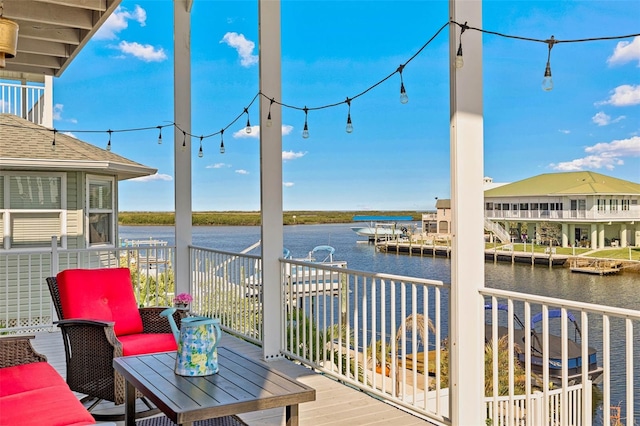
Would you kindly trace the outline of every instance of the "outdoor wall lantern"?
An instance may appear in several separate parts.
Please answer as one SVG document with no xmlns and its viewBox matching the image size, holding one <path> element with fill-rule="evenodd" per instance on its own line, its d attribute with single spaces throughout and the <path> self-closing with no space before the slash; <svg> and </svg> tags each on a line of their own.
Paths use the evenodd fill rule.
<svg viewBox="0 0 640 426">
<path fill-rule="evenodd" d="M 5 58 L 14 58 L 17 50 L 18 32 L 19 27 L 16 22 L 3 18 L 3 2 L 0 0 L 0 68 L 6 68 Z"/>
</svg>

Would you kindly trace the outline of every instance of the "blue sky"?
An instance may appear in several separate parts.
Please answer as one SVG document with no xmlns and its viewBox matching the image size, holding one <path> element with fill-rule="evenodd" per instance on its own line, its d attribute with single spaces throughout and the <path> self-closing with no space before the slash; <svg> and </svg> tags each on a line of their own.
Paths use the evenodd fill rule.
<svg viewBox="0 0 640 426">
<path fill-rule="evenodd" d="M 483 41 L 485 140 L 484 174 L 499 182 L 512 182 L 546 172 L 589 170 L 640 183 L 640 37 L 617 40 L 556 44 L 550 57 L 555 89 L 548 93 L 541 90 L 548 45 L 484 34 Z M 449 198 L 449 134 L 448 45 L 446 29 L 404 69 L 403 78 L 410 101 L 400 104 L 398 74 L 351 103 L 353 134 L 345 133 L 347 105 L 309 112 L 309 139 L 302 139 L 304 112 L 283 109 L 283 197 L 285 210 L 433 209 L 436 197 Z M 447 1 L 286 1 L 282 1 L 282 102 L 308 108 L 344 101 L 381 80 L 414 54 L 448 19 Z M 76 137 L 104 148 L 108 139 L 107 130 L 161 126 L 173 122 L 173 5 L 171 0 L 125 1 L 54 84 L 55 128 L 70 130 Z M 192 12 L 192 132 L 197 135 L 217 132 L 241 113 L 258 91 L 258 54 L 257 1 L 194 0 Z M 541 39 L 579 39 L 640 33 L 640 0 L 630 1 L 483 1 L 483 22 L 469 22 L 470 26 L 506 34 Z M 225 154 L 219 154 L 220 136 L 203 140 L 204 158 L 198 158 L 198 138 L 193 138 L 193 207 L 194 211 L 259 210 L 259 113 L 257 101 L 249 110 L 253 131 L 250 138 L 244 131 L 246 116 L 225 132 Z M 120 211 L 173 211 L 173 131 L 169 126 L 163 130 L 163 145 L 157 145 L 158 130 L 112 134 L 112 151 L 159 170 L 155 177 L 120 183 Z M 80 133 L 73 130 L 105 130 L 104 133 Z"/>
</svg>

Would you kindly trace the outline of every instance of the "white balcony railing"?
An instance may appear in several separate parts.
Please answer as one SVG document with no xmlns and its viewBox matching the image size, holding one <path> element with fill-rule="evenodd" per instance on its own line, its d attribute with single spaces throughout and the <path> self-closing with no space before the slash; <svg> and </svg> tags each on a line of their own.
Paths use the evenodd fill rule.
<svg viewBox="0 0 640 426">
<path fill-rule="evenodd" d="M 43 124 L 43 119 L 45 107 L 44 96 L 45 86 L 0 82 L 0 113 L 6 113 L 15 115 L 28 120 L 36 124 Z"/>
<path fill-rule="evenodd" d="M 168 246 L 147 246 L 83 249 L 60 249 L 54 239 L 51 248 L 25 251 L 0 251 L 0 327 L 1 331 L 14 332 L 43 329 L 51 327 L 54 320 L 54 312 L 46 281 L 47 277 L 54 276 L 61 270 L 73 268 L 129 267 L 132 272 L 132 280 L 138 303 L 142 306 L 170 305 L 174 294 L 173 271 L 175 248 Z"/>
<path fill-rule="evenodd" d="M 493 219 L 539 219 L 543 221 L 551 220 L 572 219 L 614 220 L 627 219 L 638 219 L 638 212 L 633 210 L 565 210 L 547 210 L 543 211 L 533 210 L 485 210 L 485 217 Z"/>
<path fill-rule="evenodd" d="M 448 373 L 457 367 L 449 364 L 448 351 L 449 286 L 441 281 L 356 271 L 334 266 L 282 258 L 282 332 L 284 354 L 341 381 L 431 420 L 449 425 Z M 609 410 L 618 408 L 626 424 L 636 424 L 640 401 L 636 396 L 640 381 L 637 365 L 640 358 L 635 342 L 640 340 L 640 311 L 630 310 L 493 289 L 484 289 L 478 293 L 478 302 L 486 305 L 485 352 L 466 356 L 485 358 L 485 387 L 484 398 L 487 416 L 478 424 L 506 425 L 575 425 L 610 424 Z M 44 278 L 58 270 L 67 268 L 130 265 L 142 304 L 167 304 L 174 288 L 172 278 L 173 248 L 167 247 L 161 253 L 147 248 L 126 247 L 106 250 L 51 250 L 18 254 L 0 253 L 0 320 L 5 333 L 51 325 L 51 308 Z M 260 345 L 263 339 L 262 312 L 261 260 L 259 256 L 191 247 L 193 312 L 218 317 L 226 329 Z M 572 319 L 580 330 L 571 332 Z M 537 313 L 543 318 L 538 324 L 534 320 Z"/>
</svg>

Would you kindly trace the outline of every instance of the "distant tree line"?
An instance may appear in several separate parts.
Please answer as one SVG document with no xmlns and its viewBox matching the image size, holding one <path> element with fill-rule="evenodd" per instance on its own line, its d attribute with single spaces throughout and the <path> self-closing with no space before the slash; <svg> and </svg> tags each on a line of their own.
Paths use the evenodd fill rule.
<svg viewBox="0 0 640 426">
<path fill-rule="evenodd" d="M 288 211 L 283 214 L 283 225 L 308 224 L 347 223 L 352 222 L 352 218 L 357 215 L 380 216 L 410 216 L 416 221 L 421 221 L 423 212 L 409 211 Z M 230 211 L 222 211 L 220 212 L 193 212 L 192 219 L 192 225 L 197 226 L 258 226 L 261 222 L 260 212 Z M 119 225 L 165 225 L 170 226 L 175 224 L 175 214 L 171 212 L 119 212 Z"/>
</svg>

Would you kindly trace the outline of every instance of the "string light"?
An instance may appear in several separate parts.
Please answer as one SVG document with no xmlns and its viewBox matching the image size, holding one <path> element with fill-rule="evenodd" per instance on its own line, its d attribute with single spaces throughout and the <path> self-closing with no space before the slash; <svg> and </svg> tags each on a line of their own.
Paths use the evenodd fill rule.
<svg viewBox="0 0 640 426">
<path fill-rule="evenodd" d="M 182 133 L 183 131 L 183 140 L 182 147 L 181 149 L 183 153 L 186 149 L 186 133 L 183 129 Z"/>
<path fill-rule="evenodd" d="M 543 91 L 551 91 L 553 88 L 553 83 L 550 65 L 550 58 L 551 50 L 556 41 L 552 34 L 551 39 L 547 40 L 548 46 L 548 56 L 543 79 L 542 86 Z"/>
<path fill-rule="evenodd" d="M 346 102 L 348 106 L 348 113 L 346 127 L 346 132 L 348 133 L 352 133 L 353 131 L 353 127 L 351 118 L 350 113 L 351 101 L 352 100 L 347 97 Z"/>
<path fill-rule="evenodd" d="M 508 38 L 520 40 L 544 43 L 548 45 L 548 55 L 543 84 L 545 90 L 551 90 L 553 86 L 551 78 L 550 55 L 553 45 L 560 43 L 570 43 L 625 39 L 640 36 L 640 33 L 616 36 L 567 40 L 556 40 L 553 36 L 549 39 L 544 40 L 505 34 L 473 27 L 451 20 L 442 25 L 427 42 L 422 45 L 408 60 L 387 76 L 355 95 L 346 99 L 350 101 L 362 96 L 388 80 L 396 73 L 400 74 L 401 85 L 400 90 L 402 103 L 408 103 L 408 98 L 403 80 L 403 69 L 415 58 L 449 25 L 458 25 L 461 29 L 460 38 L 455 65 L 463 64 L 462 51 L 462 35 L 465 30 L 469 29 L 483 33 Z M 221 153 L 224 153 L 223 131 L 233 126 L 246 112 L 247 116 L 247 127 L 246 132 L 250 134 L 249 115 L 248 110 L 256 99 L 261 96 L 270 100 L 266 124 L 267 128 L 272 126 L 271 109 L 274 103 L 287 108 L 305 111 L 305 122 L 303 132 L 303 137 L 308 139 L 308 111 L 325 109 L 342 105 L 345 101 L 310 108 L 306 107 L 303 108 L 278 101 L 259 91 L 248 106 L 225 127 L 221 131 L 200 136 L 201 140 L 221 134 Z M 107 150 L 111 149 L 111 135 L 115 132 L 128 132 L 158 129 L 158 144 L 162 144 L 162 125 L 157 126 L 114 130 L 108 129 L 109 141 L 107 145 Z M 51 148 L 55 149 L 57 132 L 92 133 L 101 133 L 105 130 L 81 130 L 75 129 L 65 130 L 51 129 L 54 133 Z M 183 133 L 183 142 L 182 149 L 186 151 L 186 138 L 187 132 L 190 137 L 195 135 L 180 128 L 177 123 L 169 124 Z M 350 123 L 350 102 L 346 102 L 349 107 L 347 119 L 347 129 L 351 128 Z M 4 126 L 32 129 L 32 127 L 4 124 Z"/>
<path fill-rule="evenodd" d="M 405 65 L 403 64 L 398 67 L 397 72 L 399 73 L 401 82 L 400 91 L 400 101 L 403 105 L 404 104 L 408 103 L 409 99 L 407 94 L 405 88 L 403 81 L 403 77 L 402 73 Z"/>
<path fill-rule="evenodd" d="M 108 142 L 106 148 L 107 151 L 111 151 L 111 139 L 112 131 L 110 128 L 108 131 L 109 137 Z"/>
<path fill-rule="evenodd" d="M 53 132 L 53 137 L 51 146 L 51 150 L 54 151 L 56 150 L 56 135 L 57 131 L 54 127 Z"/>
<path fill-rule="evenodd" d="M 271 107 L 275 100 L 273 99 L 275 98 L 271 98 L 270 101 L 266 123 L 266 127 L 272 127 L 271 108 Z"/>
<path fill-rule="evenodd" d="M 249 118 L 249 115 L 248 108 L 244 108 L 244 111 L 247 115 L 247 121 L 246 125 L 245 130 L 247 134 L 251 134 L 252 130 Z"/>
<path fill-rule="evenodd" d="M 304 110 L 305 116 L 304 126 L 303 128 L 302 137 L 306 139 L 309 138 L 308 123 L 307 121 L 308 117 L 308 108 L 305 106 L 303 110 Z"/>
<path fill-rule="evenodd" d="M 202 143 L 203 137 L 201 134 L 200 139 L 200 145 L 198 155 L 199 158 L 202 158 L 204 154 L 203 153 L 203 148 Z"/>
<path fill-rule="evenodd" d="M 455 66 L 458 70 L 459 69 L 463 68 L 464 64 L 463 54 L 462 47 L 462 35 L 467 28 L 468 28 L 467 23 L 466 21 L 461 27 L 459 44 L 455 60 Z"/>
</svg>

